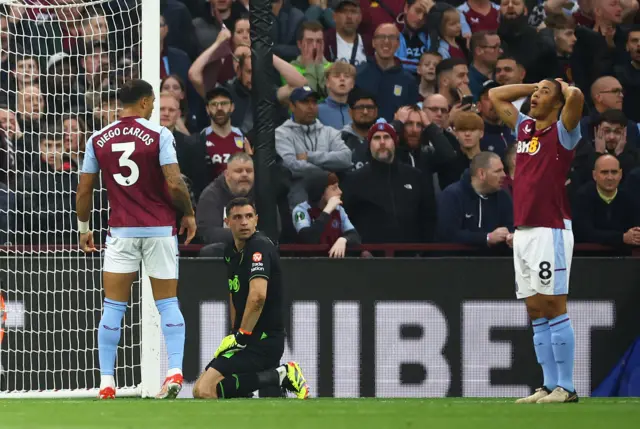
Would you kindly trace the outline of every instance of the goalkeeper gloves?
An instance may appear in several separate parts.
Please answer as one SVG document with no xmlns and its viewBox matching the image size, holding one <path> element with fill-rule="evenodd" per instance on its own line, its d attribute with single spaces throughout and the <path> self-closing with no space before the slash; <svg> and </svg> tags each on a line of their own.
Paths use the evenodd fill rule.
<svg viewBox="0 0 640 429">
<path fill-rule="evenodd" d="M 244 349 L 246 346 L 251 333 L 241 329 L 234 334 L 229 335 L 223 338 L 223 340 L 214 354 L 214 358 L 218 358 L 220 356 L 230 352 L 236 353 Z"/>
</svg>

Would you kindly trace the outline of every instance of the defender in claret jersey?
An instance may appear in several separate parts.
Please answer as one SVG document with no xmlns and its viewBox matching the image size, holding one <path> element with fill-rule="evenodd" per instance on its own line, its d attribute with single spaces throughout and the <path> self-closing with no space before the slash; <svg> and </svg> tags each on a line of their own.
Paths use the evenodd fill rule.
<svg viewBox="0 0 640 429">
<path fill-rule="evenodd" d="M 573 382 L 575 335 L 567 311 L 567 299 L 573 244 L 570 209 L 565 185 L 575 149 L 581 137 L 579 123 L 582 113 L 584 98 L 580 90 L 556 78 L 529 85 L 507 85 L 489 90 L 489 96 L 502 120 L 511 127 L 517 140 L 515 177 L 513 183 L 514 219 L 515 233 L 507 238 L 513 247 L 517 297 L 525 300 L 529 316 L 532 322 L 534 347 L 538 361 L 543 368 L 544 384 L 528 397 L 520 399 L 516 403 L 578 402 L 578 398 Z M 518 112 L 511 102 L 530 95 L 531 101 L 530 117 Z"/>
<path fill-rule="evenodd" d="M 258 216 L 252 203 L 247 198 L 235 198 L 227 204 L 225 222 L 232 232 L 233 243 L 228 244 L 225 251 L 230 297 L 231 334 L 224 338 L 204 372 L 197 380 L 193 390 L 194 397 L 205 399 L 223 399 L 247 397 L 260 388 L 271 386 L 279 386 L 292 392 L 300 399 L 306 399 L 309 394 L 309 388 L 298 364 L 294 362 L 279 365 L 284 349 L 283 295 L 280 262 L 277 248 L 267 237 L 256 231 Z"/>
<path fill-rule="evenodd" d="M 136 278 L 142 260 L 150 277 L 154 297 L 159 312 L 169 360 L 169 372 L 157 398 L 175 398 L 181 389 L 183 381 L 182 366 L 185 335 L 185 323 L 177 301 L 178 253 L 176 230 L 176 209 L 183 214 L 180 233 L 187 232 L 186 244 L 195 236 L 196 224 L 189 194 L 178 167 L 173 135 L 168 129 L 150 122 L 155 97 L 151 85 L 143 80 L 132 80 L 125 83 L 120 90 L 119 97 L 123 107 L 120 119 L 97 132 L 88 140 L 77 192 L 77 213 L 80 236 L 80 248 L 87 253 L 94 252 L 93 234 L 89 227 L 93 189 L 100 172 L 106 186 L 110 207 L 109 228 L 103 265 L 104 307 L 98 330 L 98 341 L 101 381 L 99 397 L 103 399 L 115 398 L 114 367 L 122 320 L 126 309 L 132 283 Z"/>
</svg>

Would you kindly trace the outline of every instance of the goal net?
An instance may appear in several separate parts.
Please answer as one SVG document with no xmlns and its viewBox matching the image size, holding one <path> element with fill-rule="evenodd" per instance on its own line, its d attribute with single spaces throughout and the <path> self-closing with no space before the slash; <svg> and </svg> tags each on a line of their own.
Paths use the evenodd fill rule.
<svg viewBox="0 0 640 429">
<path fill-rule="evenodd" d="M 75 194 L 86 141 L 92 134 L 117 118 L 119 108 L 116 97 L 118 87 L 126 79 L 142 77 L 141 56 L 143 49 L 142 24 L 143 8 L 159 0 L 0 0 L 0 292 L 5 306 L 0 311 L 4 335 L 0 335 L 0 396 L 88 396 L 96 394 L 100 381 L 98 360 L 97 331 L 102 309 L 101 255 L 87 256 L 78 251 L 75 209 Z M 142 317 L 141 288 L 134 286 L 124 322 L 117 360 L 116 378 L 120 396 L 141 394 Z M 106 236 L 108 207 L 105 193 L 101 183 L 95 193 L 92 226 L 98 247 Z M 146 28 L 147 37 L 159 39 L 157 23 L 155 28 Z"/>
</svg>

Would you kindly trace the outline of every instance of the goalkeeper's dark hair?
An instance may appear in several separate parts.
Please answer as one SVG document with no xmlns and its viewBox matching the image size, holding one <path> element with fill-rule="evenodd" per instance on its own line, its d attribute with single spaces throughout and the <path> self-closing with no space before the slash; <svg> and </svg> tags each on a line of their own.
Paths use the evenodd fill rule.
<svg viewBox="0 0 640 429">
<path fill-rule="evenodd" d="M 118 97 L 123 106 L 129 106 L 135 104 L 141 99 L 147 97 L 152 97 L 154 94 L 153 87 L 147 82 L 141 79 L 131 79 L 133 80 L 126 81 L 119 90 Z"/>
<path fill-rule="evenodd" d="M 233 208 L 240 207 L 251 206 L 255 214 L 257 211 L 253 201 L 248 198 L 244 197 L 238 197 L 233 199 L 226 205 L 225 212 L 228 218 Z"/>
</svg>

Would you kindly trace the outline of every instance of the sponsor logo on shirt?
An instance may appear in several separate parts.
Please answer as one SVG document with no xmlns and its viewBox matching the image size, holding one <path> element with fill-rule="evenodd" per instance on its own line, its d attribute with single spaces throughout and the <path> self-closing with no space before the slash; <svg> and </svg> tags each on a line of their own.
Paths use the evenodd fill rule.
<svg viewBox="0 0 640 429">
<path fill-rule="evenodd" d="M 517 153 L 528 154 L 532 156 L 537 154 L 540 150 L 541 144 L 539 141 L 538 137 L 534 137 L 529 141 L 518 141 L 517 146 Z"/>
<path fill-rule="evenodd" d="M 262 254 L 259 252 L 255 252 L 252 257 L 253 262 L 261 262 L 262 260 Z"/>
</svg>

